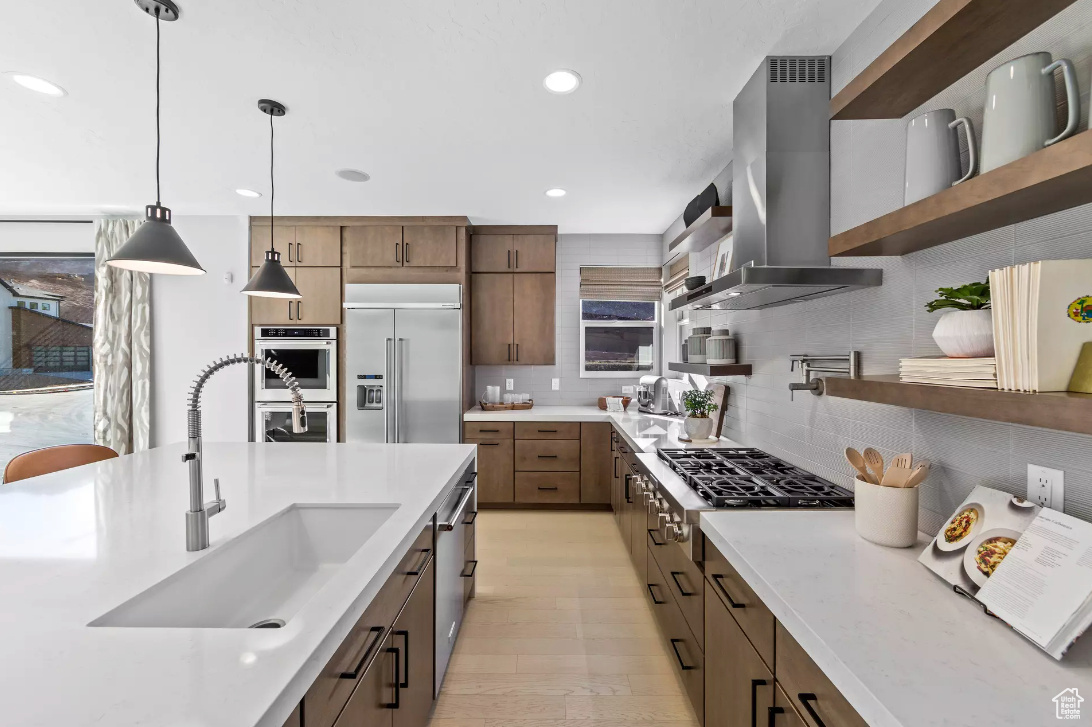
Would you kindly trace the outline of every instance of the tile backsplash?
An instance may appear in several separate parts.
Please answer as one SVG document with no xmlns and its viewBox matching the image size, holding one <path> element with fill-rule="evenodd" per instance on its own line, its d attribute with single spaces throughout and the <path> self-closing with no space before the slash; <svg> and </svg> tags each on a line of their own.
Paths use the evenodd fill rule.
<svg viewBox="0 0 1092 727">
<path fill-rule="evenodd" d="M 841 258 L 831 261 L 836 266 L 883 268 L 882 287 L 759 311 L 694 311 L 689 325 L 725 325 L 739 340 L 740 361 L 753 364 L 753 376 L 724 378 L 731 390 L 725 434 L 750 446 L 760 447 L 844 485 L 852 486 L 852 469 L 844 462 L 843 448 L 876 446 L 887 459 L 904 450 L 935 465 L 921 492 L 921 529 L 934 534 L 973 487 L 980 484 L 1024 495 L 1028 462 L 1065 470 L 1065 512 L 1092 520 L 1092 437 L 803 393 L 791 400 L 787 384 L 800 374 L 790 373 L 788 356 L 793 353 L 838 353 L 860 350 L 864 374 L 895 373 L 901 357 L 941 355 L 930 336 L 939 314 L 926 313 L 924 306 L 938 287 L 983 280 L 990 269 L 1030 260 L 1092 257 L 1092 204 L 900 257 Z M 1092 71 L 1092 0 L 1079 1 L 903 120 L 832 122 L 832 233 L 840 232 L 902 206 L 905 121 L 927 109 L 950 107 L 980 123 L 985 73 L 1006 59 L 1042 49 L 1075 61 L 1082 91 L 1087 92 Z M 929 0 L 885 0 L 832 56 L 835 93 L 935 4 Z M 712 247 L 691 259 L 691 274 L 709 274 L 716 248 Z M 1082 97 L 1082 130 L 1086 128 L 1088 96 Z M 674 345 L 666 357 L 679 360 Z"/>
<path fill-rule="evenodd" d="M 557 250 L 556 325 L 556 364 L 551 366 L 475 366 L 476 394 L 480 397 L 489 385 L 499 385 L 503 393 L 506 378 L 514 379 L 514 393 L 529 392 L 537 405 L 581 405 L 594 404 L 599 396 L 620 394 L 622 385 L 635 385 L 639 378 L 581 378 L 579 372 L 579 267 L 589 265 L 630 265 L 659 266 L 662 261 L 662 235 L 616 234 L 563 234 L 558 237 Z M 560 378 L 560 390 L 552 390 L 553 378 Z"/>
</svg>

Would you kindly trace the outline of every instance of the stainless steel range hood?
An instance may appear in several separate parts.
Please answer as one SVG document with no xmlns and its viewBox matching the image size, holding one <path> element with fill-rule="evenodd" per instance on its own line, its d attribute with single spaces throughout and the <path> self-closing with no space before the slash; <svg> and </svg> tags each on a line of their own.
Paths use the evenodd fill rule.
<svg viewBox="0 0 1092 727">
<path fill-rule="evenodd" d="M 734 252 L 730 273 L 672 301 L 670 308 L 754 309 L 781 305 L 882 284 L 882 270 L 831 267 L 828 251 L 830 232 L 830 178 L 829 141 L 830 60 L 825 57 L 767 57 L 733 102 L 734 146 L 732 203 Z"/>
</svg>

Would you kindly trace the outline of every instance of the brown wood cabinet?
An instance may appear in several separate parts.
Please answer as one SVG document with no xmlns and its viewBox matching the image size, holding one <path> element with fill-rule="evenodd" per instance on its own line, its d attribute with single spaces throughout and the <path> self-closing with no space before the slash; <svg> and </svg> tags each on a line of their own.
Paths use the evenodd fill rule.
<svg viewBox="0 0 1092 727">
<path fill-rule="evenodd" d="M 555 311 L 556 276 L 552 273 L 515 274 L 513 286 L 513 326 L 514 364 L 551 365 L 555 363 Z"/>
<path fill-rule="evenodd" d="M 272 231 L 272 245 L 274 250 L 280 254 L 282 265 L 293 265 L 289 260 L 289 254 L 294 254 L 294 248 L 296 240 L 296 228 L 291 226 L 273 226 Z M 264 262 L 265 254 L 270 248 L 270 226 L 251 226 L 251 267 L 258 267 Z"/>
<path fill-rule="evenodd" d="M 394 646 L 394 636 L 392 632 L 381 640 L 375 657 L 367 668 L 334 724 L 338 727 L 393 727 L 393 706 L 398 682 L 397 665 L 394 659 L 397 650 Z M 311 713 L 305 705 L 307 727 L 312 727 L 312 718 Z"/>
<path fill-rule="evenodd" d="M 509 439 L 513 438 L 514 426 L 512 422 L 494 422 L 483 421 L 479 422 L 464 422 L 464 437 L 468 439 L 480 438 L 489 439 L 495 439 L 504 438 Z"/>
<path fill-rule="evenodd" d="M 688 627 L 667 585 L 667 580 L 646 548 L 643 555 L 647 565 L 646 591 L 662 635 L 667 642 L 670 655 L 676 666 L 687 695 L 693 707 L 699 723 L 703 723 L 706 667 L 702 645 L 694 636 Z"/>
<path fill-rule="evenodd" d="M 586 503 L 611 504 L 611 471 L 613 460 L 611 437 L 613 429 L 609 422 L 585 422 L 580 424 L 581 455 L 580 470 L 580 501 Z"/>
<path fill-rule="evenodd" d="M 475 273 L 490 272 L 512 272 L 512 260 L 514 249 L 512 235 L 474 234 L 471 238 L 471 271 Z"/>
<path fill-rule="evenodd" d="M 513 344 L 512 334 L 514 317 L 513 296 L 513 276 L 509 274 L 473 274 L 472 279 L 472 308 L 471 312 L 472 344 L 472 365 L 504 364 L 513 362 L 512 352 Z"/>
<path fill-rule="evenodd" d="M 496 233 L 475 234 L 471 237 L 471 271 L 476 273 L 493 272 L 556 272 L 556 233 L 528 234 Z"/>
<path fill-rule="evenodd" d="M 577 440 L 581 438 L 581 424 L 577 422 L 516 422 L 514 432 L 515 439 L 525 439 L 548 440 L 552 439 L 565 440 Z"/>
<path fill-rule="evenodd" d="M 515 501 L 514 480 L 514 444 L 512 439 L 484 439 L 467 437 L 464 442 L 477 445 L 478 489 L 478 501 L 483 504 L 510 503 Z"/>
<path fill-rule="evenodd" d="M 457 227 L 449 225 L 368 225 L 344 227 L 342 233 L 345 255 L 345 267 L 349 269 L 395 267 L 458 267 Z"/>
<path fill-rule="evenodd" d="M 705 576 L 708 582 L 707 591 L 714 591 L 729 609 L 736 620 L 765 663 L 772 668 L 774 663 L 775 618 L 772 613 L 736 570 L 712 544 L 706 541 L 704 551 Z"/>
<path fill-rule="evenodd" d="M 581 494 L 580 489 L 580 472 L 515 472 L 515 498 L 517 502 L 534 503 L 579 503 Z"/>
<path fill-rule="evenodd" d="M 515 471 L 580 472 L 580 440 L 545 440 L 515 439 Z"/>
<path fill-rule="evenodd" d="M 556 235 L 513 235 L 513 271 L 518 272 L 556 272 Z"/>
<path fill-rule="evenodd" d="M 341 228 L 337 226 L 320 226 L 316 225 L 296 226 L 288 226 L 278 225 L 273 227 L 273 245 L 275 250 L 281 254 L 281 262 L 284 266 L 313 267 L 339 267 L 341 263 Z M 265 253 L 269 248 L 269 226 L 252 226 L 251 266 L 260 266 L 264 260 Z"/>
<path fill-rule="evenodd" d="M 433 704 L 435 659 L 434 654 L 435 623 L 434 612 L 435 584 L 434 559 L 430 558 L 408 599 L 394 623 L 392 630 L 392 647 L 399 650 L 396 661 L 399 670 L 393 721 L 393 727 L 426 727 Z"/>
<path fill-rule="evenodd" d="M 428 225 L 430 226 L 407 226 L 402 229 L 403 250 L 402 257 L 402 265 L 412 267 L 456 267 L 458 263 L 457 256 L 457 246 L 456 227 L 450 226 Z"/>
<path fill-rule="evenodd" d="M 727 606 L 711 588 L 707 588 L 704 596 L 706 617 L 705 632 L 706 677 L 705 700 L 705 727 L 751 727 L 756 724 L 766 725 L 768 718 L 768 709 L 773 705 L 774 675 L 747 638 Z"/>
<path fill-rule="evenodd" d="M 339 325 L 341 321 L 342 305 L 340 269 L 335 267 L 285 267 L 286 272 L 295 283 L 303 298 L 297 299 L 274 298 L 250 296 L 251 318 L 253 324 L 286 325 L 312 324 L 317 325 Z M 255 267 L 250 274 L 257 272 Z"/>
<path fill-rule="evenodd" d="M 301 706 L 298 704 L 282 727 L 302 727 L 302 717 Z"/>
<path fill-rule="evenodd" d="M 768 727 L 815 727 L 808 724 L 778 683 L 774 689 L 774 704 L 769 710 L 770 715 L 767 721 Z"/>
<path fill-rule="evenodd" d="M 810 727 L 817 727 L 821 725 L 844 727 L 868 727 L 866 723 L 829 679 L 788 632 L 779 621 L 776 626 L 776 677 L 792 705 Z"/>
</svg>

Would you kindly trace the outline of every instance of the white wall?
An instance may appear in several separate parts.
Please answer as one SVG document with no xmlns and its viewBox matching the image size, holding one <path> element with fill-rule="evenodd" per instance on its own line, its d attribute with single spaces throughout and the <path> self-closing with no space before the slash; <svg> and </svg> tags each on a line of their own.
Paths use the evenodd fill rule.
<svg viewBox="0 0 1092 727">
<path fill-rule="evenodd" d="M 247 298 L 238 291 L 246 284 L 248 273 L 248 219 L 244 216 L 176 216 L 172 223 L 208 274 L 202 276 L 154 276 L 152 286 L 152 447 L 186 439 L 186 402 L 191 384 L 201 369 L 215 359 L 247 350 Z M 243 366 L 234 366 L 215 375 L 205 388 L 203 396 L 203 433 L 206 441 L 246 441 L 248 437 L 247 369 Z M 235 279 L 229 284 L 224 281 L 224 274 L 230 272 Z"/>
</svg>

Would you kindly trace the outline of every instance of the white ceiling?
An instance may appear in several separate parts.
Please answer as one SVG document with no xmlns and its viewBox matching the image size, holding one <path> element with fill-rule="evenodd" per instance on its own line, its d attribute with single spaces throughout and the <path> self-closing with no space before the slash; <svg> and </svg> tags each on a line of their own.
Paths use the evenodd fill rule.
<svg viewBox="0 0 1092 727">
<path fill-rule="evenodd" d="M 179 214 L 268 214 L 268 119 L 255 108 L 259 96 L 286 103 L 290 114 L 277 122 L 277 214 L 466 214 L 476 223 L 559 224 L 563 232 L 661 232 L 731 158 L 731 101 L 766 53 L 830 54 L 880 0 L 229 0 L 180 0 L 182 20 L 163 24 L 163 203 Z M 0 1 L 0 70 L 35 74 L 63 86 L 69 95 L 56 99 L 32 93 L 0 76 L 0 214 L 90 214 L 140 210 L 154 199 L 154 21 L 128 0 Z M 544 92 L 542 78 L 555 68 L 575 68 L 585 81 L 577 93 L 560 97 Z M 333 175 L 346 166 L 371 173 L 373 181 L 355 185 Z M 250 201 L 233 193 L 240 186 L 267 193 Z M 556 185 L 570 192 L 561 200 L 545 198 L 543 191 Z"/>
</svg>

